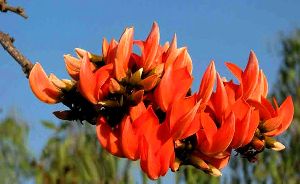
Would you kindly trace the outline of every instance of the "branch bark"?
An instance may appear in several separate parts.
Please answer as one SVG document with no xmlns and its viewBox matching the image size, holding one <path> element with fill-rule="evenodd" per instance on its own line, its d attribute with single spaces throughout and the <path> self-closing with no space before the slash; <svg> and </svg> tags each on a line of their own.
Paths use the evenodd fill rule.
<svg viewBox="0 0 300 184">
<path fill-rule="evenodd" d="M 28 79 L 28 77 L 30 72 L 33 66 L 33 63 L 29 60 L 23 55 L 21 53 L 13 44 L 14 40 L 13 38 L 8 35 L 10 34 L 6 34 L 0 31 L 0 42 L 3 47 L 18 63 L 22 68 L 22 69 Z"/>
<path fill-rule="evenodd" d="M 1 12 L 5 12 L 9 11 L 17 14 L 21 16 L 26 19 L 28 18 L 28 17 L 25 12 L 25 10 L 21 7 L 15 7 L 8 5 L 6 0 L 0 0 L 0 10 Z"/>
</svg>

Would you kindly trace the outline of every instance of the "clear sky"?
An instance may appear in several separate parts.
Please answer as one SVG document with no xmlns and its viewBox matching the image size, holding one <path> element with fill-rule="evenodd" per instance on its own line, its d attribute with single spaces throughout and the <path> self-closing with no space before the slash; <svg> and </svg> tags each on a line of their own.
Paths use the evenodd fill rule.
<svg viewBox="0 0 300 184">
<path fill-rule="evenodd" d="M 120 1 L 84 0 L 63 1 L 57 0 L 24 0 L 14 1 L 10 0 L 13 6 L 17 3 L 25 8 L 29 17 L 28 21 L 11 13 L 4 14 L 0 12 L 0 29 L 11 34 L 16 39 L 15 44 L 31 61 L 39 61 L 48 73 L 52 72 L 63 78 L 68 77 L 65 71 L 63 59 L 63 54 L 73 53 L 74 48 L 80 47 L 100 54 L 102 38 L 119 38 L 125 27 L 134 25 L 136 39 L 145 39 L 151 27 L 153 21 L 157 21 L 160 27 L 161 35 L 161 42 L 170 41 L 176 32 L 179 46 L 187 46 L 195 67 L 193 71 L 195 77 L 193 89 L 197 89 L 203 72 L 211 59 L 215 60 L 217 69 L 222 75 L 231 78 L 224 66 L 224 61 L 232 61 L 239 65 L 244 67 L 247 61 L 250 50 L 254 50 L 260 62 L 260 66 L 265 72 L 270 84 L 275 82 L 280 61 L 280 33 L 288 34 L 295 28 L 300 27 L 300 0 L 264 0 L 241 1 L 165 0 L 124 0 Z M 21 117 L 28 122 L 31 130 L 29 140 L 32 151 L 38 155 L 51 133 L 40 125 L 40 120 L 50 120 L 58 122 L 51 112 L 63 108 L 59 105 L 47 105 L 40 102 L 34 97 L 20 68 L 4 50 L 0 47 L 0 72 L 1 76 L 0 83 L 0 107 L 3 111 L 0 115 L 1 119 L 13 108 L 17 109 Z"/>
</svg>

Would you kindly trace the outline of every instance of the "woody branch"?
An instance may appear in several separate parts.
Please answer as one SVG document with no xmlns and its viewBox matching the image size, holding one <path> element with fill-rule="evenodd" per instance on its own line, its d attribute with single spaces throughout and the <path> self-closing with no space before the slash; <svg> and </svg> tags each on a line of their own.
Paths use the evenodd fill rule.
<svg viewBox="0 0 300 184">
<path fill-rule="evenodd" d="M 33 66 L 32 62 L 27 59 L 13 44 L 14 40 L 10 35 L 5 33 L 0 30 L 0 43 L 4 49 L 5 50 L 7 51 L 22 68 L 23 72 L 25 73 L 27 78 L 28 78 L 30 72 Z M 23 8 L 19 7 L 13 7 L 8 5 L 6 0 L 0 0 L 0 10 L 1 12 L 5 12 L 10 11 L 19 15 L 25 18 L 27 18 L 27 17 Z"/>
<path fill-rule="evenodd" d="M 28 18 L 28 17 L 25 12 L 25 10 L 21 7 L 17 6 L 19 7 L 15 7 L 8 5 L 6 0 L 0 0 L 0 11 L 3 12 L 7 12 L 9 11 L 17 14 L 21 16 L 26 19 Z"/>
<path fill-rule="evenodd" d="M 23 55 L 21 53 L 13 44 L 14 40 L 13 38 L 8 35 L 10 34 L 6 34 L 0 31 L 0 42 L 3 47 L 18 63 L 22 68 L 23 71 L 26 75 L 27 78 L 33 66 L 32 62 L 30 61 Z"/>
</svg>

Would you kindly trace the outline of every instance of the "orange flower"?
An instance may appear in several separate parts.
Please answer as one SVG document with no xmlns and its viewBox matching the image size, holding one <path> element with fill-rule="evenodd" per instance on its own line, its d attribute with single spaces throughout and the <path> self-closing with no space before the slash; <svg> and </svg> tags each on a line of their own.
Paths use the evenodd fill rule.
<svg viewBox="0 0 300 184">
<path fill-rule="evenodd" d="M 145 106 L 143 102 L 142 102 L 135 106 L 130 108 L 129 115 L 125 115 L 121 121 L 122 122 L 112 122 L 116 124 L 113 128 L 108 123 L 104 117 L 100 117 L 98 121 L 97 128 L 96 127 L 98 139 L 102 146 L 104 148 L 112 154 L 118 156 L 123 157 L 127 157 L 128 159 L 135 160 L 139 159 L 140 154 L 138 149 L 139 139 L 140 134 L 144 133 L 141 131 L 137 131 L 136 129 L 141 126 L 144 126 L 147 116 L 143 115 L 146 110 Z"/>
<path fill-rule="evenodd" d="M 209 102 L 209 106 L 206 106 L 205 111 L 201 111 L 200 114 L 201 129 L 196 133 L 197 139 L 197 144 L 196 149 L 193 151 L 192 158 L 196 156 L 197 160 L 203 160 L 202 166 L 200 163 L 200 169 L 212 175 L 218 176 L 221 175 L 220 171 L 217 169 L 221 169 L 227 165 L 232 147 L 231 146 L 234 136 L 239 135 L 235 132 L 241 131 L 236 129 L 236 119 L 235 115 L 228 105 L 228 97 L 226 93 L 225 87 L 221 81 L 220 77 L 217 73 L 217 85 L 216 92 L 213 93 Z M 197 164 L 193 159 L 191 164 Z M 208 165 L 203 167 L 203 163 L 208 164 Z"/>
<path fill-rule="evenodd" d="M 246 145 L 251 141 L 258 126 L 259 122 L 259 112 L 252 107 L 245 101 L 241 98 L 240 97 L 232 106 L 231 104 L 230 110 L 234 113 L 235 117 L 235 131 L 230 147 L 235 149 Z"/>
<path fill-rule="evenodd" d="M 143 133 L 140 142 L 140 153 L 141 151 L 140 163 L 142 170 L 147 173 L 148 177 L 152 179 L 156 179 L 161 176 L 164 176 L 168 170 L 170 164 L 175 158 L 173 140 L 168 133 L 168 128 L 165 123 L 159 125 L 159 120 L 152 109 L 150 106 L 144 116 L 148 116 L 145 119 L 144 126 L 140 126 L 140 128 Z"/>
<path fill-rule="evenodd" d="M 209 100 L 211 96 L 213 89 L 215 81 L 216 75 L 216 73 L 214 61 L 211 61 L 211 62 L 205 71 L 205 72 L 202 78 L 201 83 L 199 87 L 198 96 L 198 100 L 201 100 L 203 104 L 204 103 L 207 103 Z"/>
<path fill-rule="evenodd" d="M 93 71 L 94 65 L 90 62 L 87 51 L 86 53 L 82 60 L 79 76 L 80 80 L 79 81 L 79 88 L 82 95 L 87 99 L 94 104 L 96 104 L 101 100 L 108 94 L 109 90 L 110 74 L 112 70 L 112 64 L 109 64 L 104 66 L 100 68 L 95 71 Z"/>
<path fill-rule="evenodd" d="M 285 100 L 280 107 L 279 107 L 275 98 L 273 100 L 275 105 L 275 109 L 272 105 L 268 100 L 262 97 L 261 99 L 261 103 L 260 103 L 253 101 L 249 102 L 254 106 L 259 109 L 260 115 L 260 120 L 261 122 L 259 127 L 261 132 L 262 133 L 267 136 L 273 137 L 278 135 L 284 132 L 290 125 L 292 121 L 294 113 L 294 109 L 293 102 L 291 96 L 290 96 L 285 99 Z"/>
<path fill-rule="evenodd" d="M 133 43 L 137 44 L 141 49 L 141 56 L 139 60 L 137 61 L 137 65 L 141 68 L 143 68 L 145 72 L 147 72 L 151 70 L 159 64 L 161 63 L 162 50 L 163 48 L 159 45 L 159 41 L 160 37 L 159 28 L 156 22 L 154 22 L 152 26 L 151 32 L 149 34 L 146 40 L 144 41 L 138 40 Z"/>
<path fill-rule="evenodd" d="M 192 61 L 190 56 L 187 51 L 187 48 L 185 47 L 177 49 L 177 38 L 175 34 L 173 38 L 173 39 L 168 49 L 163 55 L 163 63 L 165 63 L 165 71 L 168 67 L 172 66 L 176 69 L 182 68 L 186 67 L 188 72 L 191 74 L 192 72 Z"/>
<path fill-rule="evenodd" d="M 128 70 L 128 66 L 132 52 L 133 42 L 133 36 L 134 30 L 131 26 L 131 28 L 126 28 L 119 41 L 119 43 L 114 40 L 113 39 L 109 45 L 106 39 L 103 40 L 103 44 L 102 48 L 103 56 L 105 63 L 108 64 L 113 63 L 114 73 L 115 78 L 119 81 L 126 77 L 126 73 Z"/>
<path fill-rule="evenodd" d="M 191 87 L 193 79 L 192 72 L 192 61 L 186 47 L 178 48 L 176 34 L 171 43 L 159 44 L 160 36 L 158 24 L 154 22 L 146 40 L 133 40 L 134 28 L 126 28 L 118 42 L 113 39 L 109 43 L 104 37 L 102 45 L 102 55 L 98 56 L 82 49 L 76 49 L 78 59 L 69 55 L 64 56 L 67 71 L 73 80 L 58 79 L 54 74 L 47 76 L 40 64 L 35 64 L 29 76 L 29 83 L 34 94 L 42 101 L 48 103 L 62 102 L 71 110 L 59 111 L 53 113 L 59 118 L 70 120 L 85 120 L 92 124 L 96 124 L 97 137 L 103 148 L 113 155 L 134 160 L 140 159 L 140 166 L 150 179 L 156 179 L 166 174 L 169 168 L 173 171 L 179 170 L 180 165 L 190 164 L 214 176 L 221 176 L 221 171 L 228 163 L 233 149 L 251 161 L 255 159 L 256 154 L 260 152 L 266 147 L 275 150 L 281 150 L 285 146 L 270 137 L 279 135 L 288 128 L 293 118 L 294 108 L 291 97 L 287 98 L 279 108 L 274 98 L 274 106 L 267 100 L 268 86 L 266 77 L 258 65 L 258 61 L 253 51 L 251 51 L 247 65 L 244 70 L 232 63 L 225 63 L 229 69 L 238 80 L 239 84 L 221 78 L 216 71 L 213 60 L 204 72 L 198 92 L 192 94 Z M 141 54 L 134 53 L 133 48 L 134 43 L 140 48 Z M 216 87 L 214 92 L 215 80 Z"/>
<path fill-rule="evenodd" d="M 112 129 L 112 128 L 107 122 L 104 117 L 100 117 L 98 120 L 97 126 L 96 127 L 96 131 L 98 139 L 103 148 L 115 156 L 124 157 L 124 155 L 123 151 L 121 147 L 121 141 L 119 137 L 120 137 L 121 133 L 121 129 L 117 126 L 116 128 Z"/>
<path fill-rule="evenodd" d="M 175 69 L 175 66 L 171 66 L 166 69 L 166 70 L 160 82 L 154 92 L 155 102 L 158 104 L 162 111 L 166 112 L 169 107 L 172 103 L 178 99 L 185 97 L 187 93 L 191 86 L 192 82 L 193 79 L 188 70 L 187 67 L 178 69 Z"/>
<path fill-rule="evenodd" d="M 198 96 L 194 95 L 189 97 L 179 99 L 173 102 L 171 106 L 168 110 L 167 112 L 167 116 L 166 120 L 170 131 L 170 133 L 174 141 L 184 139 L 194 134 L 200 129 L 199 114 L 197 113 L 200 106 L 201 101 L 197 102 L 197 97 Z"/>
<path fill-rule="evenodd" d="M 121 137 L 122 149 L 124 153 L 124 154 L 127 158 L 132 160 L 136 160 L 140 158 L 139 142 L 140 136 L 144 134 L 145 130 L 142 128 L 146 128 L 148 119 L 146 108 L 143 102 L 142 102 L 135 106 L 130 109 L 130 116 L 127 116 L 125 122 L 124 120 L 121 124 Z"/>
<path fill-rule="evenodd" d="M 81 60 L 71 56 L 72 55 L 64 55 L 64 57 L 66 68 L 67 71 L 72 78 L 77 81 L 79 80 L 79 75 L 81 64 Z"/>
<path fill-rule="evenodd" d="M 56 80 L 58 82 L 56 83 L 62 82 L 63 84 L 61 85 L 64 85 L 64 83 L 55 77 L 53 73 L 50 77 L 48 77 L 42 67 L 39 63 L 36 63 L 32 69 L 29 76 L 29 83 L 32 90 L 36 97 L 40 100 L 46 103 L 52 104 L 60 102 L 60 97 L 62 93 L 60 88 L 55 85 Z"/>
<path fill-rule="evenodd" d="M 255 92 L 257 96 L 259 96 L 266 93 L 265 90 L 264 92 L 265 88 L 261 83 L 265 82 L 262 75 L 259 70 L 258 61 L 253 51 L 251 51 L 247 65 L 244 71 L 233 63 L 225 63 L 229 70 L 233 73 L 240 83 L 239 93 L 237 94 L 241 95 L 246 100 L 251 97 L 254 92 Z M 260 81 L 259 79 L 260 76 Z"/>
<path fill-rule="evenodd" d="M 201 124 L 203 129 L 201 129 L 198 133 L 197 131 L 198 146 L 199 150 L 206 155 L 211 156 L 221 156 L 218 158 L 223 158 L 223 154 L 229 146 L 233 138 L 234 133 L 235 129 L 235 118 L 233 113 L 231 113 L 226 117 L 223 116 L 219 121 L 220 121 L 218 127 L 212 117 L 210 117 L 208 113 L 201 113 Z"/>
</svg>

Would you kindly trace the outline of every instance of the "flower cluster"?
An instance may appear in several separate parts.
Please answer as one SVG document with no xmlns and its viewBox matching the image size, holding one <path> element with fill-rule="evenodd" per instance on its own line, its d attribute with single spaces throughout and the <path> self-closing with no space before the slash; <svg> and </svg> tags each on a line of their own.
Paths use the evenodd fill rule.
<svg viewBox="0 0 300 184">
<path fill-rule="evenodd" d="M 294 109 L 291 97 L 289 97 L 279 106 L 274 98 L 273 104 L 267 99 L 268 83 L 263 71 L 259 68 L 258 61 L 253 51 L 250 52 L 248 63 L 244 70 L 232 63 L 226 63 L 227 67 L 236 78 L 237 83 L 222 78 L 216 70 L 213 60 L 204 72 L 198 92 L 191 93 L 192 77 L 192 61 L 186 47 L 177 48 L 176 35 L 170 44 L 159 45 L 160 36 L 158 24 L 154 23 L 146 40 L 134 40 L 134 28 L 126 28 L 119 41 L 113 39 L 109 42 L 104 38 L 102 45 L 102 55 L 96 55 L 81 49 L 76 49 L 77 58 L 68 55 L 64 56 L 67 71 L 71 77 L 71 80 L 59 79 L 53 74 L 47 76 L 40 64 L 36 63 L 31 72 L 29 78 L 31 89 L 38 99 L 49 104 L 60 102 L 67 106 L 69 110 L 53 112 L 59 119 L 86 121 L 96 126 L 97 137 L 103 148 L 112 154 L 119 157 L 125 157 L 131 160 L 140 160 L 141 169 L 152 179 L 165 175 L 168 170 L 176 171 L 183 165 L 192 165 L 211 175 L 221 176 L 220 170 L 226 166 L 233 150 L 245 157 L 250 161 L 255 161 L 257 154 L 267 148 L 278 151 L 284 149 L 284 145 L 273 138 L 286 130 L 292 121 Z M 134 53 L 133 48 L 134 44 L 140 48 L 140 54 Z"/>
</svg>

